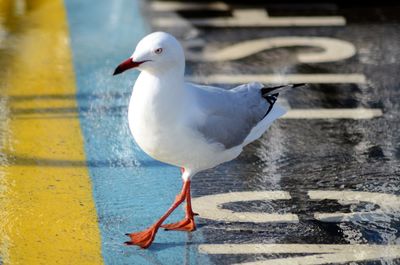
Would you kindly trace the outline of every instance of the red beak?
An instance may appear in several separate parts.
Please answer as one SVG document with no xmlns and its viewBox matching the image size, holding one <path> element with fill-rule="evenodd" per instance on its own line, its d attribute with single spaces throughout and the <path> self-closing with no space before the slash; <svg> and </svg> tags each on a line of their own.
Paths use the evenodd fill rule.
<svg viewBox="0 0 400 265">
<path fill-rule="evenodd" d="M 120 74 L 121 73 L 127 70 L 132 68 L 137 67 L 141 64 L 147 61 L 134 62 L 132 58 L 130 58 L 126 60 L 119 65 L 118 66 L 115 70 L 113 74 L 114 75 Z"/>
</svg>

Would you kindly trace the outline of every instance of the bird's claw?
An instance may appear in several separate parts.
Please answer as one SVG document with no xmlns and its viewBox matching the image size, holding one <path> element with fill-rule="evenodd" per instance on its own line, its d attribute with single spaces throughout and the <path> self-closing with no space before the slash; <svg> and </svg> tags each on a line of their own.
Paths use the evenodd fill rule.
<svg viewBox="0 0 400 265">
<path fill-rule="evenodd" d="M 136 245 L 144 249 L 148 248 L 154 240 L 157 230 L 155 227 L 151 227 L 143 231 L 127 234 L 126 235 L 130 237 L 131 240 L 125 242 L 125 245 Z"/>
<path fill-rule="evenodd" d="M 167 224 L 160 226 L 166 230 L 185 231 L 190 231 L 188 232 L 194 231 L 196 230 L 196 226 L 193 218 L 188 218 L 188 217 L 183 220 L 175 223 Z"/>
</svg>

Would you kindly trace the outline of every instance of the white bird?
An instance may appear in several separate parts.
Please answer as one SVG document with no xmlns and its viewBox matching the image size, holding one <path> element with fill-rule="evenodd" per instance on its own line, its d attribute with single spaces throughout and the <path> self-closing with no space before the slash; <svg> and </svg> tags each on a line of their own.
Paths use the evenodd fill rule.
<svg viewBox="0 0 400 265">
<path fill-rule="evenodd" d="M 115 70 L 114 75 L 119 74 L 130 68 L 137 68 L 141 72 L 134 85 L 128 112 L 129 126 L 136 143 L 149 155 L 155 159 L 182 168 L 183 187 L 170 208 L 157 222 L 144 231 L 128 234 L 130 240 L 126 244 L 139 246 L 143 248 L 149 247 L 154 239 L 156 233 L 160 227 L 170 230 L 192 231 L 196 229 L 191 203 L 190 190 L 190 180 L 196 173 L 213 167 L 236 158 L 242 151 L 244 146 L 257 139 L 262 135 L 274 120 L 285 114 L 285 110 L 275 102 L 279 92 L 283 89 L 300 85 L 292 85 L 269 88 L 259 83 L 249 83 L 227 90 L 216 87 L 204 86 L 184 82 L 185 59 L 183 49 L 180 44 L 172 35 L 162 32 L 155 32 L 144 37 L 138 44 L 132 56 L 118 66 Z M 182 221 L 172 224 L 163 224 L 166 218 L 186 199 L 186 215 Z"/>
</svg>

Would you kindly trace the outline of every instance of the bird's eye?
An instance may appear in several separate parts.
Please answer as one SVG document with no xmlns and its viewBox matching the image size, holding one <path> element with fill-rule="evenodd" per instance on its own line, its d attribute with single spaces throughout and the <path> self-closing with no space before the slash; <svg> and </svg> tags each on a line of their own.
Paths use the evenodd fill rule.
<svg viewBox="0 0 400 265">
<path fill-rule="evenodd" d="M 161 48 L 157 48 L 157 49 L 153 51 L 157 54 L 161 54 L 163 51 L 163 49 Z"/>
</svg>

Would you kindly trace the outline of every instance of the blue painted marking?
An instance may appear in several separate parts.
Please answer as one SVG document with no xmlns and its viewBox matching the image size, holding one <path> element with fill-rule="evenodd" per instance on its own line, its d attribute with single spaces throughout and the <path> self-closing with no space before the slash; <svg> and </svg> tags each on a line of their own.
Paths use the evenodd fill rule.
<svg viewBox="0 0 400 265">
<path fill-rule="evenodd" d="M 85 150 L 93 186 L 102 239 L 102 253 L 106 264 L 209 264 L 207 257 L 197 252 L 197 244 L 202 242 L 201 233 L 167 232 L 160 230 L 151 248 L 147 250 L 126 246 L 122 243 L 127 240 L 125 233 L 141 230 L 149 226 L 166 211 L 181 188 L 180 174 L 178 169 L 158 162 L 145 155 L 135 144 L 129 132 L 127 121 L 127 108 L 133 83 L 138 73 L 133 70 L 117 77 L 112 76 L 114 68 L 122 61 L 129 57 L 138 41 L 149 31 L 139 11 L 138 1 L 132 0 L 99 1 L 95 0 L 65 0 L 68 16 L 78 93 L 77 97 L 80 110 L 80 119 L 84 136 Z M 183 212 L 181 208 L 168 221 L 176 221 L 183 217 Z"/>
</svg>

